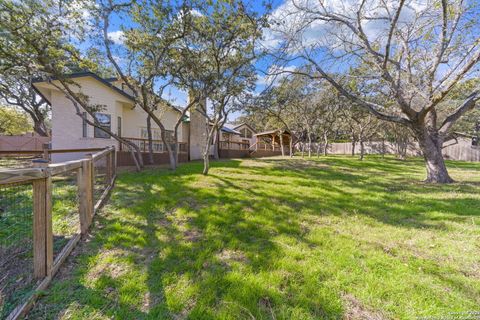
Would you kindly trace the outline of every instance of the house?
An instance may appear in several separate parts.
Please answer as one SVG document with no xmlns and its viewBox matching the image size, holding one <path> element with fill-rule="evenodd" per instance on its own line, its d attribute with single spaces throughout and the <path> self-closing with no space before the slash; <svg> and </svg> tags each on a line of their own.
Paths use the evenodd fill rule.
<svg viewBox="0 0 480 320">
<path fill-rule="evenodd" d="M 134 105 L 134 99 L 129 89 L 123 82 L 116 78 L 104 79 L 91 72 L 81 72 L 67 76 L 74 83 L 70 87 L 74 92 L 83 94 L 89 97 L 89 104 L 98 106 L 95 116 L 102 126 L 124 139 L 134 143 L 145 153 L 144 158 L 148 155 L 147 115 L 144 110 Z M 76 150 L 114 146 L 118 151 L 117 158 L 120 165 L 130 165 L 131 159 L 126 147 L 100 129 L 88 125 L 85 119 L 92 119 L 80 106 L 78 110 L 60 89 L 58 80 L 47 81 L 39 80 L 32 83 L 35 89 L 52 107 L 52 130 L 51 149 L 73 150 L 71 152 L 52 155 L 52 161 L 56 162 L 70 160 L 83 157 L 88 150 L 72 152 Z M 180 161 L 201 159 L 203 147 L 206 139 L 206 122 L 202 113 L 197 110 L 206 106 L 206 101 L 195 106 L 190 112 L 188 118 L 182 119 L 177 131 L 180 144 L 179 153 Z M 250 125 L 244 123 L 237 125 L 226 125 L 221 129 L 219 143 L 219 150 L 242 150 L 241 154 L 237 152 L 234 156 L 249 156 L 249 150 L 256 142 L 255 131 Z M 164 102 L 156 111 L 167 131 L 167 139 L 172 138 L 175 130 L 175 125 L 182 115 L 182 110 Z M 169 159 L 160 137 L 160 129 L 152 120 L 153 149 L 156 163 L 167 163 Z M 223 152 L 223 156 L 230 157 L 234 155 Z"/>
<path fill-rule="evenodd" d="M 98 105 L 99 109 L 95 114 L 97 119 L 103 126 L 119 136 L 136 144 L 142 150 L 147 151 L 148 139 L 146 120 L 147 116 L 144 110 L 138 107 L 134 107 L 134 99 L 126 86 L 120 81 L 115 78 L 109 79 L 104 79 L 91 72 L 74 73 L 68 77 L 76 84 L 69 86 L 74 90 L 88 96 L 90 105 Z M 35 89 L 52 106 L 52 128 L 51 149 L 76 149 L 103 148 L 109 146 L 115 146 L 118 151 L 125 150 L 125 146 L 121 146 L 118 141 L 112 138 L 102 130 L 89 125 L 81 117 L 91 118 L 87 113 L 80 109 L 76 110 L 74 104 L 56 87 L 60 84 L 55 79 L 50 83 L 42 80 L 32 83 Z M 181 110 L 169 105 L 160 106 L 156 113 L 162 118 L 162 123 L 167 130 L 167 139 L 173 136 L 175 124 L 181 115 Z M 156 152 L 161 152 L 165 151 L 160 140 L 160 128 L 152 120 L 152 136 L 155 141 L 153 147 Z M 180 143 L 187 145 L 189 138 L 189 123 L 182 122 L 177 130 Z M 53 161 L 63 161 L 83 157 L 85 153 L 79 152 L 75 154 L 69 153 L 55 154 Z"/>
<path fill-rule="evenodd" d="M 254 145 L 256 142 L 255 134 L 257 133 L 255 129 L 251 126 L 246 123 L 242 123 L 240 124 L 226 124 L 225 127 L 234 131 L 236 134 L 228 137 L 224 137 L 224 138 L 220 140 L 227 140 L 231 139 L 233 141 L 242 142 L 249 145 L 250 146 Z"/>
</svg>

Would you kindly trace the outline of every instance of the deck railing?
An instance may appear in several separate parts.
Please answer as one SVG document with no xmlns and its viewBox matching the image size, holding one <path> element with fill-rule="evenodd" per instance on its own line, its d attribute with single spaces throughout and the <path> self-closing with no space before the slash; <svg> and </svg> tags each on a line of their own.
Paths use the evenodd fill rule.
<svg viewBox="0 0 480 320">
<path fill-rule="evenodd" d="M 135 144 L 137 146 L 138 146 L 141 152 L 149 152 L 149 139 L 140 138 L 122 137 L 124 139 Z M 152 149 L 154 153 L 162 153 L 167 152 L 167 148 L 163 144 L 162 140 L 152 140 Z M 179 142 L 179 153 L 186 153 L 188 148 L 188 144 L 184 142 Z M 120 143 L 120 151 L 125 151 L 130 147 L 126 144 Z M 171 147 L 173 151 L 175 146 L 172 142 Z"/>
<path fill-rule="evenodd" d="M 219 144 L 219 149 L 226 150 L 248 150 L 250 146 L 251 145 L 247 142 L 229 141 L 220 141 Z"/>
<path fill-rule="evenodd" d="M 281 151 L 281 146 L 277 144 L 273 145 L 271 143 L 261 142 L 262 141 L 255 143 L 250 149 L 250 150 L 255 151 L 261 150 L 268 151 Z M 285 149 L 285 146 L 284 147 Z"/>
<path fill-rule="evenodd" d="M 0 269 L 2 273 L 0 280 L 0 296 L 3 296 L 3 305 L 0 309 L 0 318 L 13 319 L 22 318 L 33 304 L 40 292 L 46 288 L 57 271 L 79 241 L 82 235 L 86 234 L 92 221 L 93 216 L 103 203 L 114 183 L 116 175 L 116 152 L 113 146 L 96 153 L 88 155 L 83 159 L 53 164 L 36 159 L 33 168 L 0 170 Z"/>
</svg>

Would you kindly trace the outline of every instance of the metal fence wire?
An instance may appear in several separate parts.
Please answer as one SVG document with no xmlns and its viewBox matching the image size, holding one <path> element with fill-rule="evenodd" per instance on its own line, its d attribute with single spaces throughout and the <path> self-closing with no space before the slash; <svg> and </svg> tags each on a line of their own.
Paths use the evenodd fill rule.
<svg viewBox="0 0 480 320">
<path fill-rule="evenodd" d="M 77 181 L 77 176 L 78 170 L 73 170 L 52 177 L 52 219 L 53 241 L 53 248 L 54 258 L 58 255 L 71 238 L 80 233 L 79 205 L 79 201 Z"/>
<path fill-rule="evenodd" d="M 81 238 L 80 234 L 86 234 L 96 211 L 102 204 L 108 194 L 107 190 L 112 186 L 115 173 L 115 148 L 108 148 L 85 159 L 53 164 L 36 163 L 34 168 L 25 168 L 0 171 L 0 319 L 11 317 L 15 319 L 24 315 L 38 296 L 34 294 L 35 290 L 42 290 L 51 280 L 50 276 L 55 274 Z"/>
<path fill-rule="evenodd" d="M 94 191 L 94 203 L 96 203 L 100 198 L 109 185 L 109 179 L 107 170 L 107 166 L 109 159 L 109 157 L 104 156 L 93 161 L 94 187 L 93 185 Z"/>
<path fill-rule="evenodd" d="M 31 165 L 32 161 L 34 158 L 38 158 L 39 157 L 29 156 L 22 156 L 8 157 L 0 155 L 0 169 L 25 168 L 33 166 Z"/>
<path fill-rule="evenodd" d="M 23 183 L 21 184 L 12 184 L 0 185 L 0 318 L 6 317 L 24 297 L 32 291 L 35 283 L 33 276 L 33 216 L 32 183 Z"/>
</svg>

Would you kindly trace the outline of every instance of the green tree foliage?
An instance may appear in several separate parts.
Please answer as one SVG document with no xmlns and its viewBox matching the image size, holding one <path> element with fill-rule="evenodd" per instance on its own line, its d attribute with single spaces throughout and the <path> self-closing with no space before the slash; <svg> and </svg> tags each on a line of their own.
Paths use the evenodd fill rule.
<svg viewBox="0 0 480 320">
<path fill-rule="evenodd" d="M 18 135 L 27 133 L 32 131 L 32 126 L 26 114 L 13 108 L 8 107 L 0 106 L 0 135 Z"/>
</svg>

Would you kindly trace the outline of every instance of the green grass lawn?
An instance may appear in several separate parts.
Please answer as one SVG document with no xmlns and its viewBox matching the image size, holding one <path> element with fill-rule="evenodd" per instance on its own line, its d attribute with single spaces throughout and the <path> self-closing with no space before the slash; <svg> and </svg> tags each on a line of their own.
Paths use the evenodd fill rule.
<svg viewBox="0 0 480 320">
<path fill-rule="evenodd" d="M 424 168 L 421 160 L 398 161 L 392 158 L 368 157 L 362 162 L 352 158 L 332 156 L 318 160 L 283 159 L 238 160 L 214 162 L 208 177 L 200 175 L 202 163 L 183 164 L 175 173 L 162 169 L 120 174 L 109 203 L 96 218 L 91 237 L 77 249 L 30 315 L 32 319 L 50 318 L 71 319 L 410 319 L 420 316 L 448 316 L 455 312 L 480 311 L 480 164 L 448 162 L 450 173 L 459 183 L 441 186 L 423 184 Z"/>
</svg>

